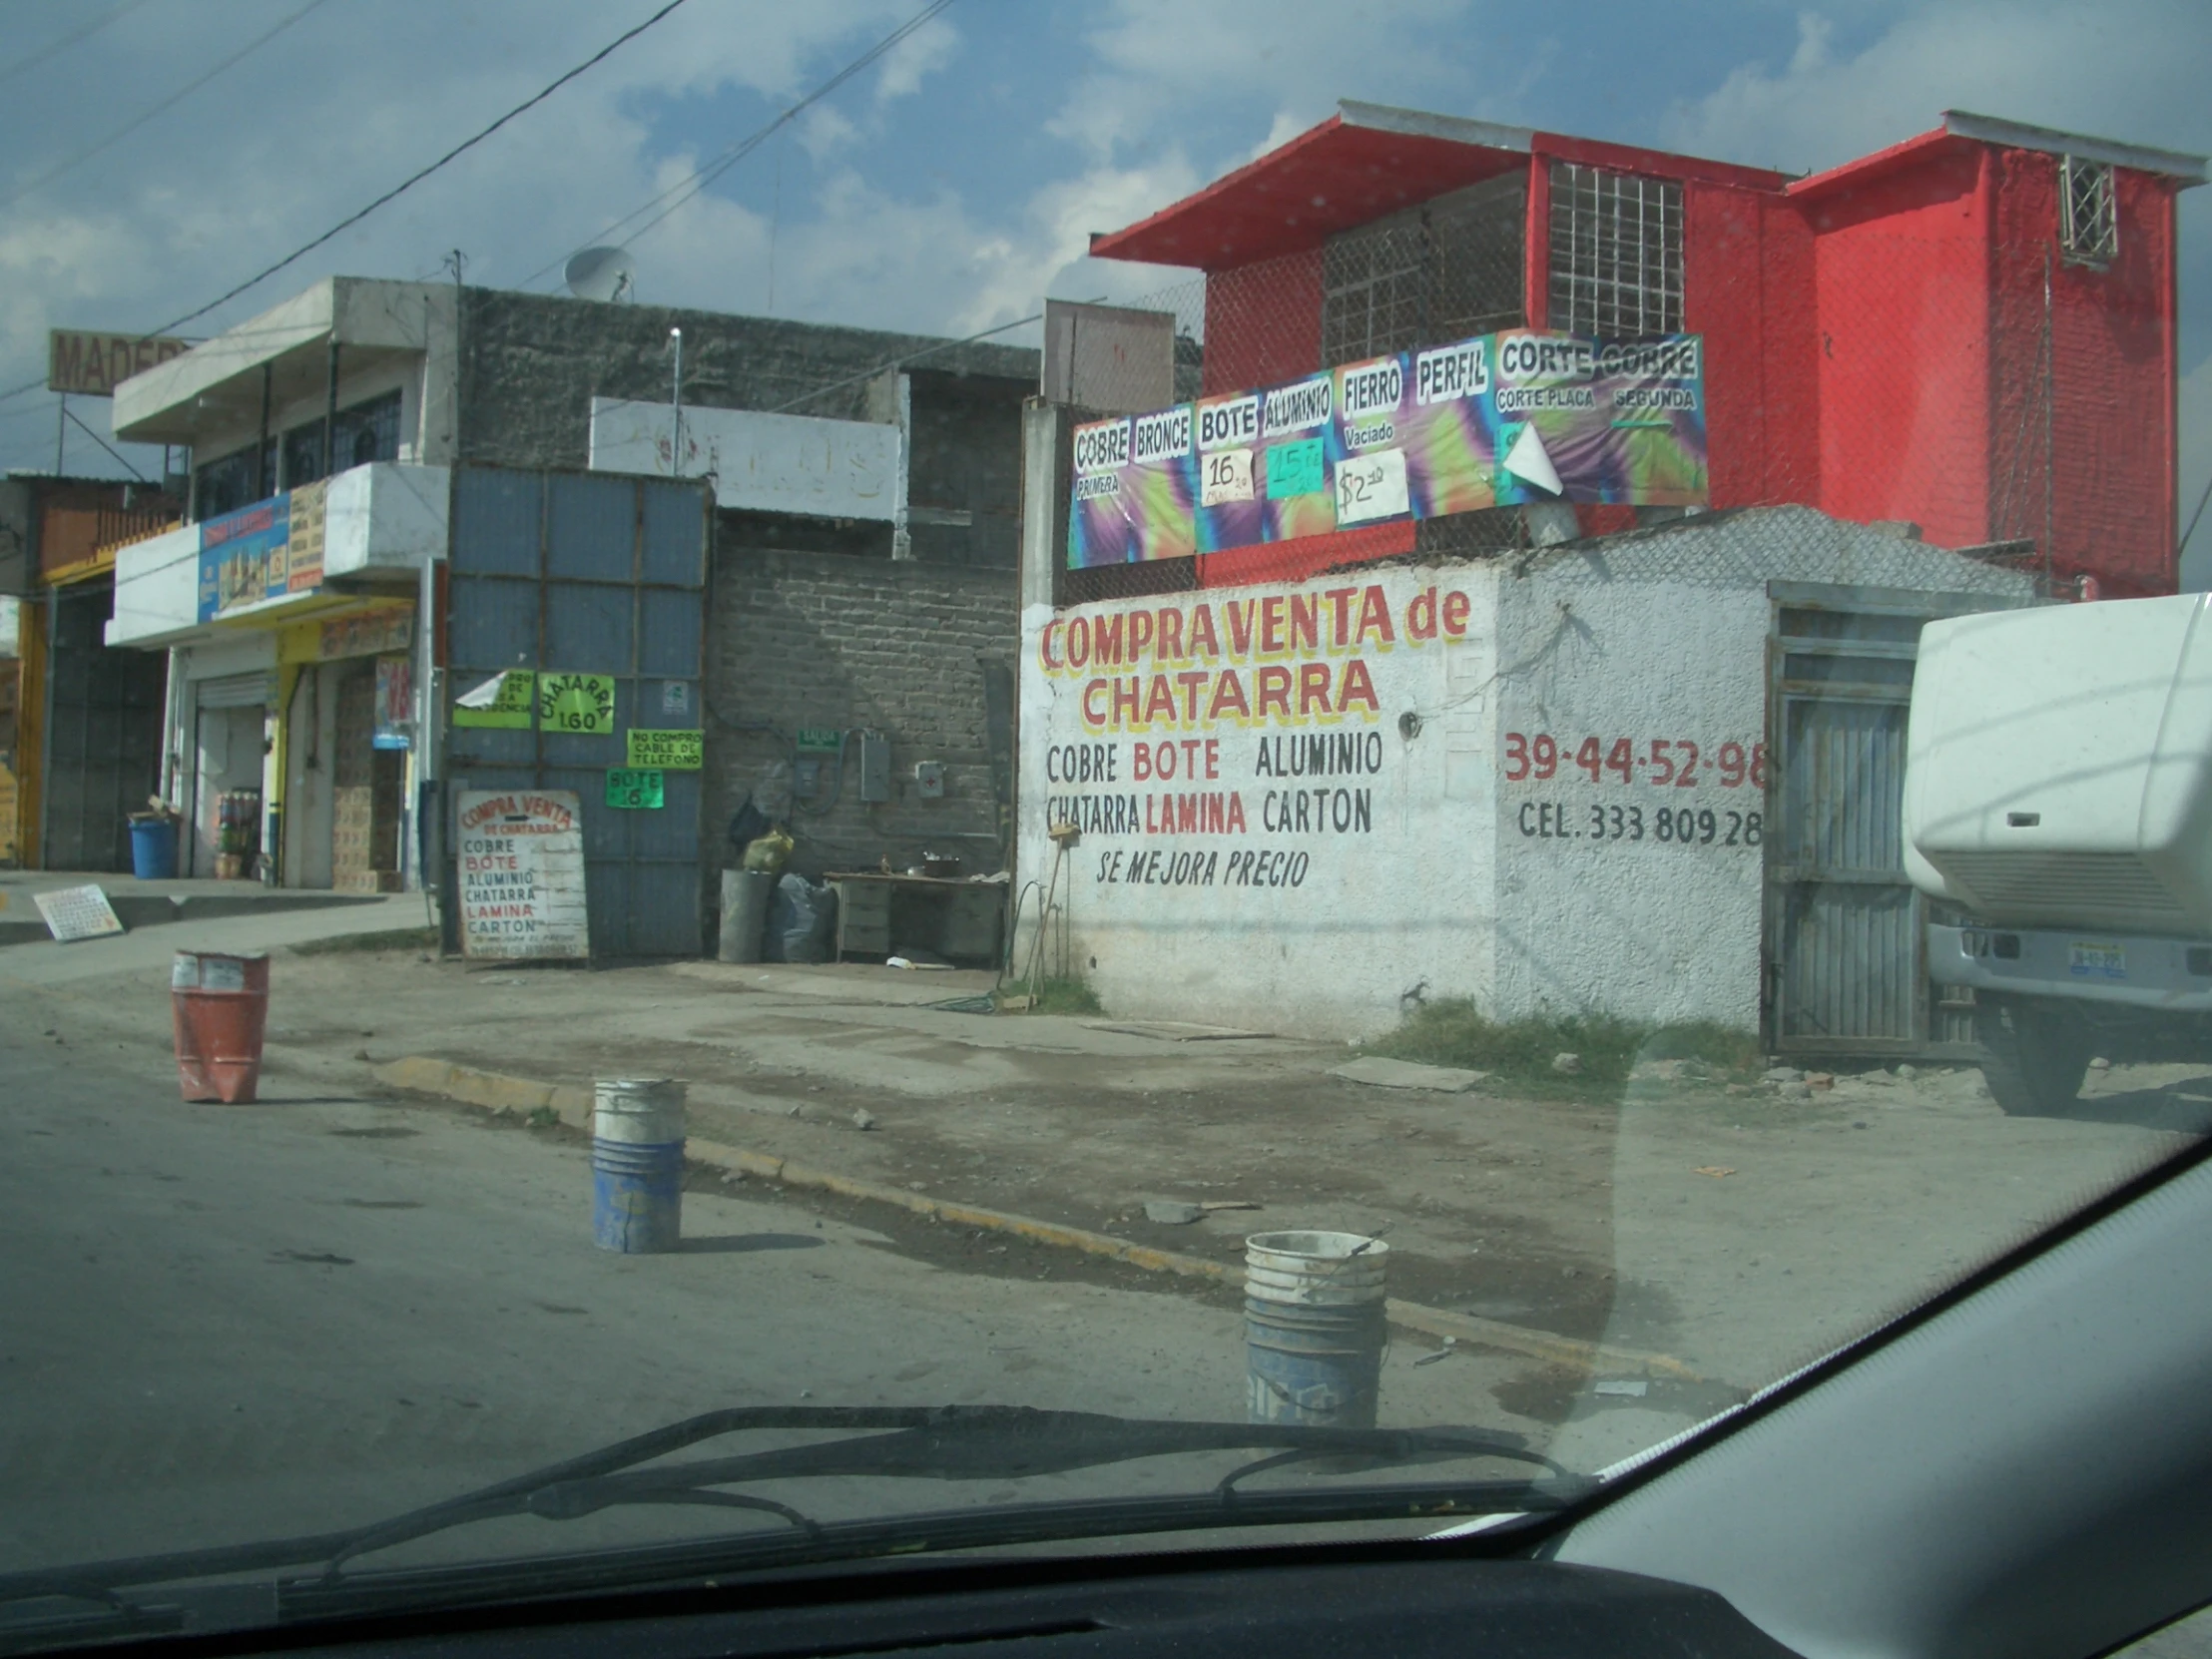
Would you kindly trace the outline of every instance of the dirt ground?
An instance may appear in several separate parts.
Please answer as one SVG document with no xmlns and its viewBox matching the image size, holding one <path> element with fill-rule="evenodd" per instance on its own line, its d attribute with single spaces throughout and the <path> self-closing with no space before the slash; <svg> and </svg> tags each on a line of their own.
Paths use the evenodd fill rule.
<svg viewBox="0 0 2212 1659">
<path fill-rule="evenodd" d="M 1066 1016 L 982 1016 L 928 1005 L 983 989 L 979 976 L 855 967 L 743 967 L 691 962 L 601 970 L 471 966 L 398 951 L 279 956 L 270 1028 L 270 1069 L 364 1090 L 370 1065 L 413 1053 L 547 1081 L 582 1084 L 607 1075 L 674 1075 L 688 1080 L 695 1136 L 1228 1262 L 1251 1231 L 1318 1226 L 1385 1236 L 1392 1295 L 1442 1308 L 1674 1358 L 1712 1381 L 1717 1398 L 1752 1388 L 1866 1329 L 2212 1126 L 2212 1073 L 2185 1066 L 2094 1071 L 2081 1101 L 2059 1117 L 2005 1117 L 1970 1070 L 1843 1076 L 1805 1097 L 1654 1075 L 1597 1104 L 1380 1087 L 1332 1076 L 1346 1048 L 1270 1035 L 1227 1036 Z M 166 987 L 128 981 L 58 989 L 70 1027 L 167 1048 Z M 1157 1196 L 1258 1204 L 1179 1227 L 1146 1221 L 1142 1200 Z M 1004 1239 L 946 1239 L 927 1241 L 977 1272 L 1015 1268 Z M 1522 1369 L 1516 1412 L 1573 1382 Z"/>
</svg>

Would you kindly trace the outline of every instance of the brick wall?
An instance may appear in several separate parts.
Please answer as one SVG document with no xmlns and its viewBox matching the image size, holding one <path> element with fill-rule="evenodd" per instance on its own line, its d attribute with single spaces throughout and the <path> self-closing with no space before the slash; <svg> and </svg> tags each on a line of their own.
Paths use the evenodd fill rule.
<svg viewBox="0 0 2212 1659">
<path fill-rule="evenodd" d="M 725 830 L 747 796 L 790 827 L 798 842 L 793 867 L 812 876 L 831 868 L 874 868 L 885 855 L 902 869 L 926 849 L 956 853 L 971 874 L 1000 867 L 1000 788 L 1011 793 L 1011 742 L 995 765 L 985 663 L 1001 665 L 1008 697 L 1018 648 L 1015 572 L 889 559 L 886 527 L 818 525 L 764 516 L 725 514 L 717 528 L 708 665 L 707 841 L 703 854 L 711 872 L 735 860 Z M 891 800 L 871 806 L 859 801 L 857 744 L 847 748 L 841 791 L 830 806 L 837 769 L 834 757 L 823 757 L 817 800 L 794 800 L 795 733 L 802 728 L 880 731 L 890 743 Z M 941 761 L 946 775 L 943 799 L 921 799 L 912 774 L 918 761 Z"/>
</svg>

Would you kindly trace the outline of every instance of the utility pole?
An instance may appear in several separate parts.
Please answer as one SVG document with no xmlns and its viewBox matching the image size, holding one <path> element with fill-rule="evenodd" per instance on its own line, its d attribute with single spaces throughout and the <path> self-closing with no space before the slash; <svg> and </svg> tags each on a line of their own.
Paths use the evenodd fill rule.
<svg viewBox="0 0 2212 1659">
<path fill-rule="evenodd" d="M 672 399 L 674 411 L 672 450 L 672 476 L 682 477 L 684 468 L 682 406 L 682 332 L 680 327 L 672 326 L 669 335 L 674 354 L 672 385 Z"/>
</svg>

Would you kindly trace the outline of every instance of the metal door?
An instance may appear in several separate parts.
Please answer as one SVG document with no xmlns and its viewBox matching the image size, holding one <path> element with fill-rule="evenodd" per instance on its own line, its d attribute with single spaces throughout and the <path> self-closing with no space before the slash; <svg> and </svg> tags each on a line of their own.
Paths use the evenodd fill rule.
<svg viewBox="0 0 2212 1659">
<path fill-rule="evenodd" d="M 606 772 L 625 766 L 628 730 L 698 730 L 704 728 L 702 688 L 709 490 L 702 482 L 464 466 L 453 473 L 445 634 L 447 720 L 444 769 L 448 789 L 545 789 L 574 791 L 582 805 L 591 949 L 594 956 L 696 956 L 703 947 L 702 773 L 669 771 L 661 810 L 631 811 L 606 806 Z M 615 681 L 614 730 L 609 736 L 451 726 L 453 698 L 509 669 L 611 676 Z"/>
<path fill-rule="evenodd" d="M 1770 1036 L 1776 1052 L 1884 1056 L 1947 1053 L 1962 1040 L 1934 1014 L 1925 961 L 1926 903 L 1905 875 L 1902 828 L 1908 714 L 1921 627 L 1935 617 L 2006 607 L 2008 597 L 1776 583 L 1769 731 L 1771 735 L 1768 947 Z"/>
<path fill-rule="evenodd" d="M 162 652 L 111 648 L 104 643 L 104 627 L 113 610 L 113 582 L 100 579 L 49 589 L 46 726 L 43 765 L 41 862 L 48 868 L 128 872 L 132 866 L 127 815 L 143 809 L 159 787 L 166 661 Z"/>
</svg>

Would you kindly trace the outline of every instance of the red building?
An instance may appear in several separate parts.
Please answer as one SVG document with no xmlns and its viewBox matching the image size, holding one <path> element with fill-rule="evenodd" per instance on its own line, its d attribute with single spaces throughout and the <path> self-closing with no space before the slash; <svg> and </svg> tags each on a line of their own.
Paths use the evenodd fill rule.
<svg viewBox="0 0 2212 1659">
<path fill-rule="evenodd" d="M 2092 575 L 2109 597 L 2173 592 L 2176 585 L 2176 196 L 2207 177 L 2204 159 L 1949 112 L 1936 131 L 1811 178 L 1489 124 L 1345 102 L 1329 121 L 1143 222 L 1092 241 L 1094 256 L 1194 268 L 1206 273 L 1204 391 L 1258 386 L 1394 350 L 1515 326 L 1560 329 L 1612 339 L 1679 331 L 1703 334 L 1712 506 L 1801 503 L 1861 522 L 1911 521 L 1928 541 L 1953 548 L 2002 548 L 2065 579 Z M 1413 551 L 1424 527 L 1401 523 L 1212 556 L 1205 582 L 1300 575 L 1351 559 Z M 1628 527 L 1635 508 L 1577 507 L 1585 535 Z"/>
</svg>

